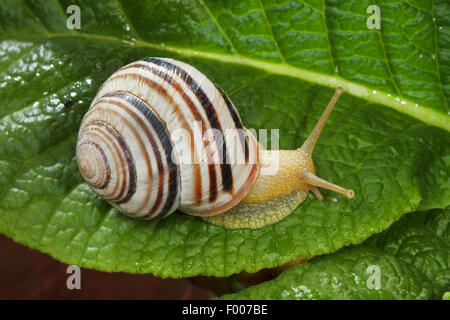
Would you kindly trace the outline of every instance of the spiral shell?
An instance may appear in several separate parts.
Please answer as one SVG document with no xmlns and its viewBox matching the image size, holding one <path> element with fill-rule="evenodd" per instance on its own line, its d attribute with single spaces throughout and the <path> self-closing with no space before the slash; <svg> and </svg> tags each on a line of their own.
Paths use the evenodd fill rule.
<svg viewBox="0 0 450 320">
<path fill-rule="evenodd" d="M 144 219 L 167 216 L 177 209 L 189 214 L 205 216 L 218 214 L 237 204 L 247 193 L 258 176 L 259 168 L 259 144 L 243 125 L 235 107 L 225 93 L 203 74 L 192 66 L 176 60 L 164 58 L 146 58 L 127 65 L 112 74 L 99 90 L 81 124 L 77 145 L 77 159 L 80 172 L 94 191 L 121 211 L 130 216 Z"/>
</svg>

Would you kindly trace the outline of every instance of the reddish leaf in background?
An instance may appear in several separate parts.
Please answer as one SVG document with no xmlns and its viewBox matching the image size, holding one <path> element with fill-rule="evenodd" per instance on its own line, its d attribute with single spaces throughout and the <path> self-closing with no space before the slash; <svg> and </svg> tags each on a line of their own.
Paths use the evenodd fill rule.
<svg viewBox="0 0 450 320">
<path fill-rule="evenodd" d="M 147 274 L 139 275 L 120 273 L 110 273 L 81 268 L 81 290 L 69 290 L 66 285 L 67 278 L 71 275 L 66 273 L 67 264 L 61 263 L 47 255 L 20 245 L 5 237 L 0 235 L 0 299 L 212 299 L 212 294 L 191 284 L 188 280 L 164 279 Z"/>
</svg>

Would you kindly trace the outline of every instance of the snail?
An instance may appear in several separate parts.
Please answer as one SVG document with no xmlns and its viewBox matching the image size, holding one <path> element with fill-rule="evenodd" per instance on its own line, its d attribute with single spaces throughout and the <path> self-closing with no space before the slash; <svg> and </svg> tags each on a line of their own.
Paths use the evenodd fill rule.
<svg viewBox="0 0 450 320">
<path fill-rule="evenodd" d="M 291 213 L 306 197 L 310 190 L 320 200 L 324 199 L 317 187 L 333 190 L 352 199 L 354 192 L 326 181 L 316 176 L 311 154 L 320 133 L 343 90 L 338 88 L 309 136 L 301 147 L 295 150 L 266 150 L 258 142 L 253 134 L 243 126 L 240 116 L 230 99 L 215 83 L 191 65 L 173 59 L 152 57 L 132 62 L 113 73 L 100 88 L 81 122 L 76 148 L 77 163 L 83 177 L 97 194 L 126 215 L 139 219 L 163 218 L 177 210 L 192 215 L 199 216 L 211 223 L 231 229 L 242 228 L 256 229 L 279 221 Z M 279 162 L 275 174 L 261 174 L 275 156 Z"/>
</svg>

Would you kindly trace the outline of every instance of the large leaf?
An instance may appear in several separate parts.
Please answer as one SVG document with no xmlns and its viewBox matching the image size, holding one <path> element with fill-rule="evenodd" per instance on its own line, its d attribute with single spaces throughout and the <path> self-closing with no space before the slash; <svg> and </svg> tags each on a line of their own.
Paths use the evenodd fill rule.
<svg viewBox="0 0 450 320">
<path fill-rule="evenodd" d="M 369 30 L 366 26 L 368 0 L 346 5 L 330 0 L 277 3 L 270 1 L 109 1 L 58 1 L 5 0 L 0 6 L 0 231 L 15 240 L 47 253 L 64 262 L 108 271 L 149 272 L 162 276 L 183 277 L 200 274 L 226 276 L 243 270 L 253 272 L 262 268 L 276 266 L 296 258 L 332 252 L 346 245 L 361 242 L 374 233 L 382 231 L 406 212 L 428 208 L 444 207 L 450 203 L 449 174 L 450 123 L 448 115 L 449 75 L 449 7 L 445 1 L 423 2 L 397 2 L 380 4 L 382 15 L 382 29 Z M 138 222 L 125 217 L 96 196 L 82 180 L 74 157 L 76 136 L 79 124 L 99 86 L 118 67 L 145 56 L 169 56 L 188 62 L 205 72 L 227 92 L 236 105 L 248 128 L 280 128 L 280 148 L 294 148 L 300 146 L 322 111 L 337 85 L 347 90 L 329 120 L 313 155 L 320 177 L 356 190 L 353 201 L 332 193 L 325 193 L 326 200 L 320 203 L 311 196 L 290 216 L 277 224 L 257 230 L 228 230 L 208 224 L 200 219 L 179 213 L 158 221 Z M 81 30 L 66 29 L 66 7 L 76 3 L 81 9 Z"/>
<path fill-rule="evenodd" d="M 224 295 L 222 299 L 440 299 L 450 286 L 450 207 L 445 210 L 437 210 L 429 212 L 420 212 L 408 214 L 383 233 L 372 237 L 361 245 L 342 249 L 335 254 L 316 258 L 310 262 L 291 268 L 275 279 L 231 295 Z M 375 280 L 378 275 L 380 280 Z"/>
</svg>

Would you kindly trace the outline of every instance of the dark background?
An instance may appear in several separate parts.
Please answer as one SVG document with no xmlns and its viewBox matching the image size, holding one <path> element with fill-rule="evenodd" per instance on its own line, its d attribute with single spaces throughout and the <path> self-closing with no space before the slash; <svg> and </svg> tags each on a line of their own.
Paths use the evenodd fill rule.
<svg viewBox="0 0 450 320">
<path fill-rule="evenodd" d="M 65 284 L 70 274 L 65 273 L 68 265 L 60 262 L 45 254 L 16 243 L 0 234 L 0 299 L 210 299 L 214 297 L 211 293 L 192 284 L 189 280 L 175 279 L 164 279 L 147 274 L 143 275 L 128 274 L 119 272 L 115 273 L 110 273 L 81 268 L 81 290 L 69 290 Z"/>
</svg>

